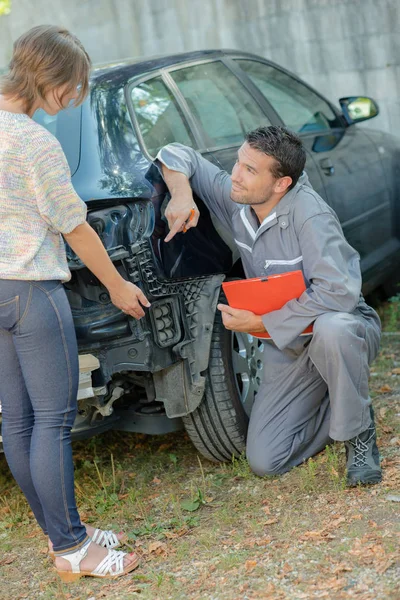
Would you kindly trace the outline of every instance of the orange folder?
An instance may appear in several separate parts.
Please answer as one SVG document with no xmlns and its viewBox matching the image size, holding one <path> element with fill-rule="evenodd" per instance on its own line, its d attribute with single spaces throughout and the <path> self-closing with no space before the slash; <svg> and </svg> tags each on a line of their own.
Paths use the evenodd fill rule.
<svg viewBox="0 0 400 600">
<path fill-rule="evenodd" d="M 306 288 L 302 271 L 298 270 L 290 272 L 262 277 L 231 281 L 222 283 L 223 290 L 230 306 L 234 308 L 248 310 L 258 315 L 262 315 L 277 310 L 281 308 L 290 300 L 299 298 Z M 250 334 L 260 338 L 271 338 L 268 333 L 256 332 Z M 310 324 L 301 335 L 307 335 L 312 333 L 313 326 Z"/>
</svg>

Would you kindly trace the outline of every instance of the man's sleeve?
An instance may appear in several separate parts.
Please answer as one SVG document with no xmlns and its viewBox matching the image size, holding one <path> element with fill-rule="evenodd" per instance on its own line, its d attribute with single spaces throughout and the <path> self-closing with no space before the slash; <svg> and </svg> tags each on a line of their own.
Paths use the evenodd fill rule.
<svg viewBox="0 0 400 600">
<path fill-rule="evenodd" d="M 36 144 L 30 156 L 30 166 L 33 184 L 38 210 L 41 216 L 53 230 L 62 234 L 67 234 L 73 231 L 76 227 L 85 222 L 87 209 L 85 204 L 76 193 L 71 182 L 71 173 L 66 158 L 58 141 L 49 136 L 45 136 L 42 145 Z"/>
<path fill-rule="evenodd" d="M 320 315 L 329 312 L 353 312 L 359 301 L 361 290 L 361 274 L 358 253 L 346 242 L 338 218 L 329 212 L 325 212 L 311 217 L 305 221 L 298 236 L 303 258 L 303 266 L 305 277 L 310 283 L 310 287 L 303 293 L 299 299 L 289 301 L 282 309 L 263 315 L 262 319 L 265 326 L 278 348 L 283 349 L 293 341 Z"/>
<path fill-rule="evenodd" d="M 156 165 L 161 163 L 171 170 L 180 172 L 186 175 L 190 181 L 191 186 L 196 195 L 200 198 L 222 223 L 230 229 L 231 227 L 231 216 L 236 206 L 230 198 L 231 188 L 231 178 L 225 171 L 221 170 L 210 162 L 202 157 L 201 154 L 189 147 L 177 143 L 173 143 L 166 146 L 159 151 L 156 158 Z"/>
</svg>

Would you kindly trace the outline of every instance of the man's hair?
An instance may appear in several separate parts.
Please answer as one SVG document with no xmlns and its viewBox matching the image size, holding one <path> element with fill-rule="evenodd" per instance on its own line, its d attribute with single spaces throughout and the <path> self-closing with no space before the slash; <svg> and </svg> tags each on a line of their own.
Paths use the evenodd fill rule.
<svg viewBox="0 0 400 600">
<path fill-rule="evenodd" d="M 13 48 L 13 53 L 9 67 L 9 71 L 2 79 L 0 83 L 0 93 L 6 96 L 23 101 L 24 107 L 27 112 L 31 109 L 38 97 L 43 99 L 47 92 L 60 86 L 68 84 L 67 93 L 79 86 L 79 95 L 75 102 L 75 106 L 82 103 L 88 92 L 91 61 L 82 44 L 74 35 L 64 28 L 50 25 L 41 25 L 31 29 L 19 37 L 15 42 Z M 60 107 L 64 97 L 57 97 Z"/>
<path fill-rule="evenodd" d="M 303 171 L 306 160 L 306 152 L 299 137 L 284 127 L 270 126 L 266 127 L 260 127 L 248 133 L 245 138 L 247 143 L 254 149 L 274 158 L 275 162 L 271 170 L 273 176 L 277 179 L 286 176 L 291 177 L 292 183 L 289 189 L 292 189 L 296 184 Z"/>
</svg>

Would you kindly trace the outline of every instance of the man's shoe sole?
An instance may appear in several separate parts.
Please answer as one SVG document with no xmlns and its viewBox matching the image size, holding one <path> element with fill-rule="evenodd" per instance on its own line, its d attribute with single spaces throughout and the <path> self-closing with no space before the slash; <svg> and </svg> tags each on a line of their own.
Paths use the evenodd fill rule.
<svg viewBox="0 0 400 600">
<path fill-rule="evenodd" d="M 351 487 L 355 487 L 359 485 L 372 485 L 380 483 L 382 480 L 382 473 L 378 472 L 372 472 L 366 475 L 361 478 L 356 476 L 352 477 L 351 475 L 347 477 L 347 486 Z"/>
</svg>

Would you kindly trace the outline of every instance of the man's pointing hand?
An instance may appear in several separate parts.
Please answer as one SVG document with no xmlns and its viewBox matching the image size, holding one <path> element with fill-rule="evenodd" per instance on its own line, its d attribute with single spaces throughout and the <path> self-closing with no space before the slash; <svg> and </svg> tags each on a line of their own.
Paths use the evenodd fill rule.
<svg viewBox="0 0 400 600">
<path fill-rule="evenodd" d="M 179 232 L 186 232 L 189 228 L 196 227 L 200 215 L 199 211 L 192 198 L 181 198 L 173 196 L 168 204 L 165 212 L 165 216 L 167 219 L 170 230 L 164 241 L 168 242 Z"/>
</svg>

